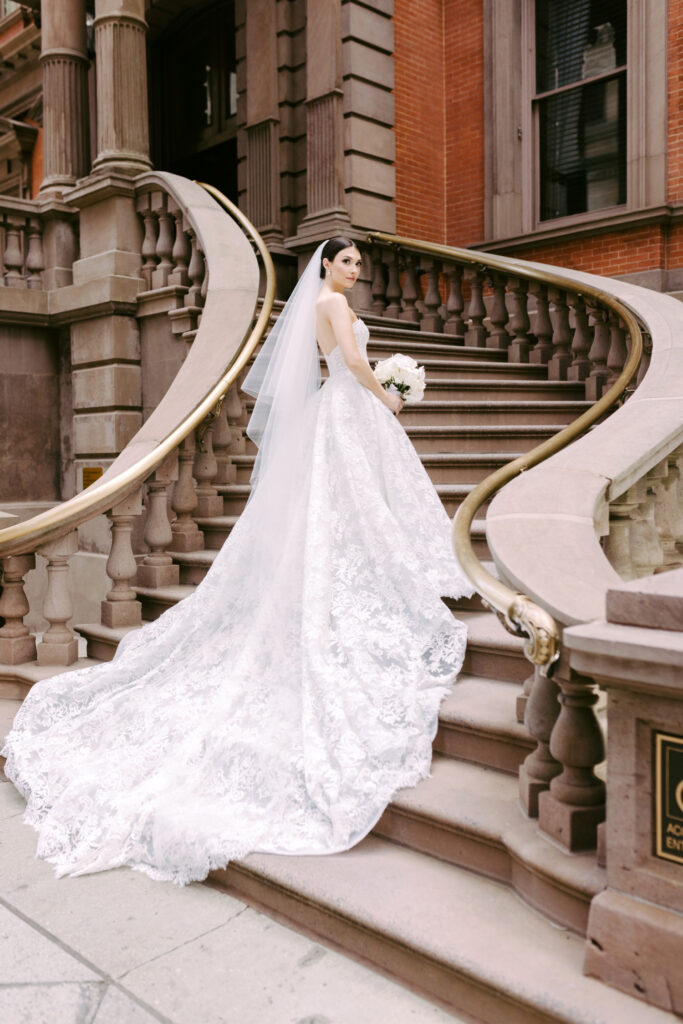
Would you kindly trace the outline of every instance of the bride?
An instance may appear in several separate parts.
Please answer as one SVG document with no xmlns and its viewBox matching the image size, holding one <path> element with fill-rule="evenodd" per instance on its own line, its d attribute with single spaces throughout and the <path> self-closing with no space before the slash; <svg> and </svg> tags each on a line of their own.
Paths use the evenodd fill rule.
<svg viewBox="0 0 683 1024">
<path fill-rule="evenodd" d="M 450 521 L 409 439 L 397 420 L 403 402 L 378 384 L 367 359 L 368 328 L 351 311 L 344 293 L 358 277 L 362 257 L 352 240 L 333 237 L 317 249 L 246 378 L 243 389 L 257 398 L 247 432 L 259 447 L 248 504 L 200 587 L 159 619 L 127 634 L 113 661 L 57 675 L 35 684 L 23 703 L 1 753 L 7 758 L 5 772 L 28 802 L 24 817 L 38 832 L 37 856 L 52 862 L 58 875 L 77 875 L 128 865 L 158 879 L 185 884 L 252 851 L 286 854 L 324 854 L 349 849 L 373 828 L 395 791 L 428 776 L 439 707 L 462 666 L 466 632 L 440 598 L 473 593 L 450 549 Z M 330 375 L 320 388 L 320 359 L 317 338 Z"/>
</svg>

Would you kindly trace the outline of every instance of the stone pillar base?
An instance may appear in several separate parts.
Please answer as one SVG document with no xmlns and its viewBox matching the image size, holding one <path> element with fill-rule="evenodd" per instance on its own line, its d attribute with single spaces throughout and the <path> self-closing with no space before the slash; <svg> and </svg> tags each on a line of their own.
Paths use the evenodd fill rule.
<svg viewBox="0 0 683 1024">
<path fill-rule="evenodd" d="M 590 910 L 583 972 L 635 997 L 679 1015 L 683 1014 L 683 915 L 665 908 L 608 888 L 593 898 Z"/>
<path fill-rule="evenodd" d="M 42 642 L 37 646 L 37 661 L 39 665 L 61 665 L 65 666 L 73 664 L 78 658 L 78 641 L 76 637 L 72 637 L 70 640 L 56 643 Z"/>
<path fill-rule="evenodd" d="M 212 517 L 223 516 L 224 512 L 224 498 L 220 495 L 203 495 L 197 494 L 197 506 L 193 514 L 200 517 Z"/>
<path fill-rule="evenodd" d="M 546 792 L 549 788 L 549 783 L 535 778 L 529 774 L 525 764 L 522 764 L 519 769 L 519 791 L 520 801 L 525 812 L 530 818 L 534 818 L 538 817 L 539 811 L 539 800 L 540 794 Z"/>
<path fill-rule="evenodd" d="M 550 791 L 539 793 L 538 806 L 539 826 L 541 831 L 553 839 L 570 852 L 586 851 L 595 849 L 597 844 L 597 827 L 605 818 L 605 804 L 582 807 L 563 803 L 557 800 Z"/>
<path fill-rule="evenodd" d="M 204 539 L 203 535 L 195 523 L 187 528 L 177 528 L 176 524 L 172 524 L 172 530 L 173 538 L 170 546 L 170 550 L 182 553 L 186 553 L 204 549 Z"/>
<path fill-rule="evenodd" d="M 115 602 L 106 600 L 101 602 L 101 623 L 110 628 L 117 628 L 127 626 L 138 626 L 142 625 L 141 605 L 140 601 L 129 601 Z"/>
<path fill-rule="evenodd" d="M 508 348 L 508 361 L 518 363 L 529 363 L 529 345 L 528 341 L 512 341 Z"/>
<path fill-rule="evenodd" d="M 14 665 L 29 661 L 36 660 L 36 643 L 34 635 L 26 635 L 15 637 L 0 637 L 0 663 Z"/>
<path fill-rule="evenodd" d="M 139 586 L 150 588 L 155 588 L 167 586 L 179 585 L 179 566 L 174 564 L 160 565 L 149 565 L 141 564 L 137 570 L 137 582 Z"/>
</svg>

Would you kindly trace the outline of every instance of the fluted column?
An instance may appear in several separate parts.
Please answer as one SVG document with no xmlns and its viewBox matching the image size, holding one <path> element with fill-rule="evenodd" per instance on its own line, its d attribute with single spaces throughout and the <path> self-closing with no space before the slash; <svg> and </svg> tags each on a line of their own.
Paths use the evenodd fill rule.
<svg viewBox="0 0 683 1024">
<path fill-rule="evenodd" d="M 86 0 L 52 0 L 42 6 L 41 54 L 44 114 L 43 157 L 44 175 L 40 192 L 58 192 L 71 186 L 88 172 L 90 156 L 88 97 L 87 79 L 89 64 L 86 41 Z"/>
<path fill-rule="evenodd" d="M 247 117 L 246 133 L 247 145 L 247 203 L 250 218 L 271 246 L 282 242 L 280 176 L 280 137 L 276 0 L 251 0 L 246 6 L 246 72 L 247 80 L 246 95 Z"/>
<path fill-rule="evenodd" d="M 134 174 L 140 173 L 150 167 L 148 125 L 146 37 L 145 0 L 95 0 L 95 39 L 97 82 L 97 155 L 94 165 L 96 169 Z"/>
</svg>

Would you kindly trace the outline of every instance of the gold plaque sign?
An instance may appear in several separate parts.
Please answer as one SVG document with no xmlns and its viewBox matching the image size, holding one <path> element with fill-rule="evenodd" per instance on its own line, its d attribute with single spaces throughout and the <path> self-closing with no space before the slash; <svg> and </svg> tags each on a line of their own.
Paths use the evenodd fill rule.
<svg viewBox="0 0 683 1024">
<path fill-rule="evenodd" d="M 683 737 L 655 732 L 654 738 L 655 849 L 656 856 L 683 864 Z"/>
<path fill-rule="evenodd" d="M 82 471 L 83 483 L 83 487 L 84 489 L 91 485 L 103 475 L 103 468 L 99 466 L 85 466 Z"/>
</svg>

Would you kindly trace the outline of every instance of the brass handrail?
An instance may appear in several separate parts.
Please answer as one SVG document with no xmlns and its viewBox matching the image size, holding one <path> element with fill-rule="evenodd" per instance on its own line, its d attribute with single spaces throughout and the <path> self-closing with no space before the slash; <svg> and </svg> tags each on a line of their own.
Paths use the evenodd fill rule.
<svg viewBox="0 0 683 1024">
<path fill-rule="evenodd" d="M 270 318 L 275 292 L 275 272 L 270 254 L 260 234 L 238 207 L 212 186 L 201 182 L 197 182 L 233 217 L 255 244 L 264 264 L 266 276 L 266 288 L 259 315 L 249 333 L 243 340 L 227 369 L 214 386 L 186 417 L 154 448 L 112 478 L 92 485 L 71 498 L 25 521 L 0 530 L 0 557 L 30 552 L 47 540 L 63 535 L 94 516 L 111 508 L 142 483 L 185 438 L 208 415 L 229 389 L 247 363 L 262 337 Z"/>
<path fill-rule="evenodd" d="M 580 297 L 590 296 L 617 314 L 626 326 L 631 339 L 630 350 L 622 371 L 614 383 L 590 409 L 549 439 L 494 472 L 477 485 L 458 508 L 453 524 L 453 546 L 460 565 L 487 606 L 491 607 L 509 632 L 528 637 L 523 649 L 528 659 L 547 674 L 559 656 L 560 630 L 554 618 L 527 596 L 510 588 L 487 571 L 475 554 L 470 537 L 471 526 L 476 513 L 489 497 L 522 472 L 533 467 L 561 450 L 589 428 L 622 397 L 641 360 L 643 348 L 642 330 L 630 306 L 601 289 L 586 282 L 580 283 L 553 271 L 530 266 L 524 261 L 473 250 L 445 246 L 381 232 L 369 232 L 368 241 L 428 253 L 438 258 L 471 264 L 485 270 L 496 270 L 571 292 Z"/>
</svg>

